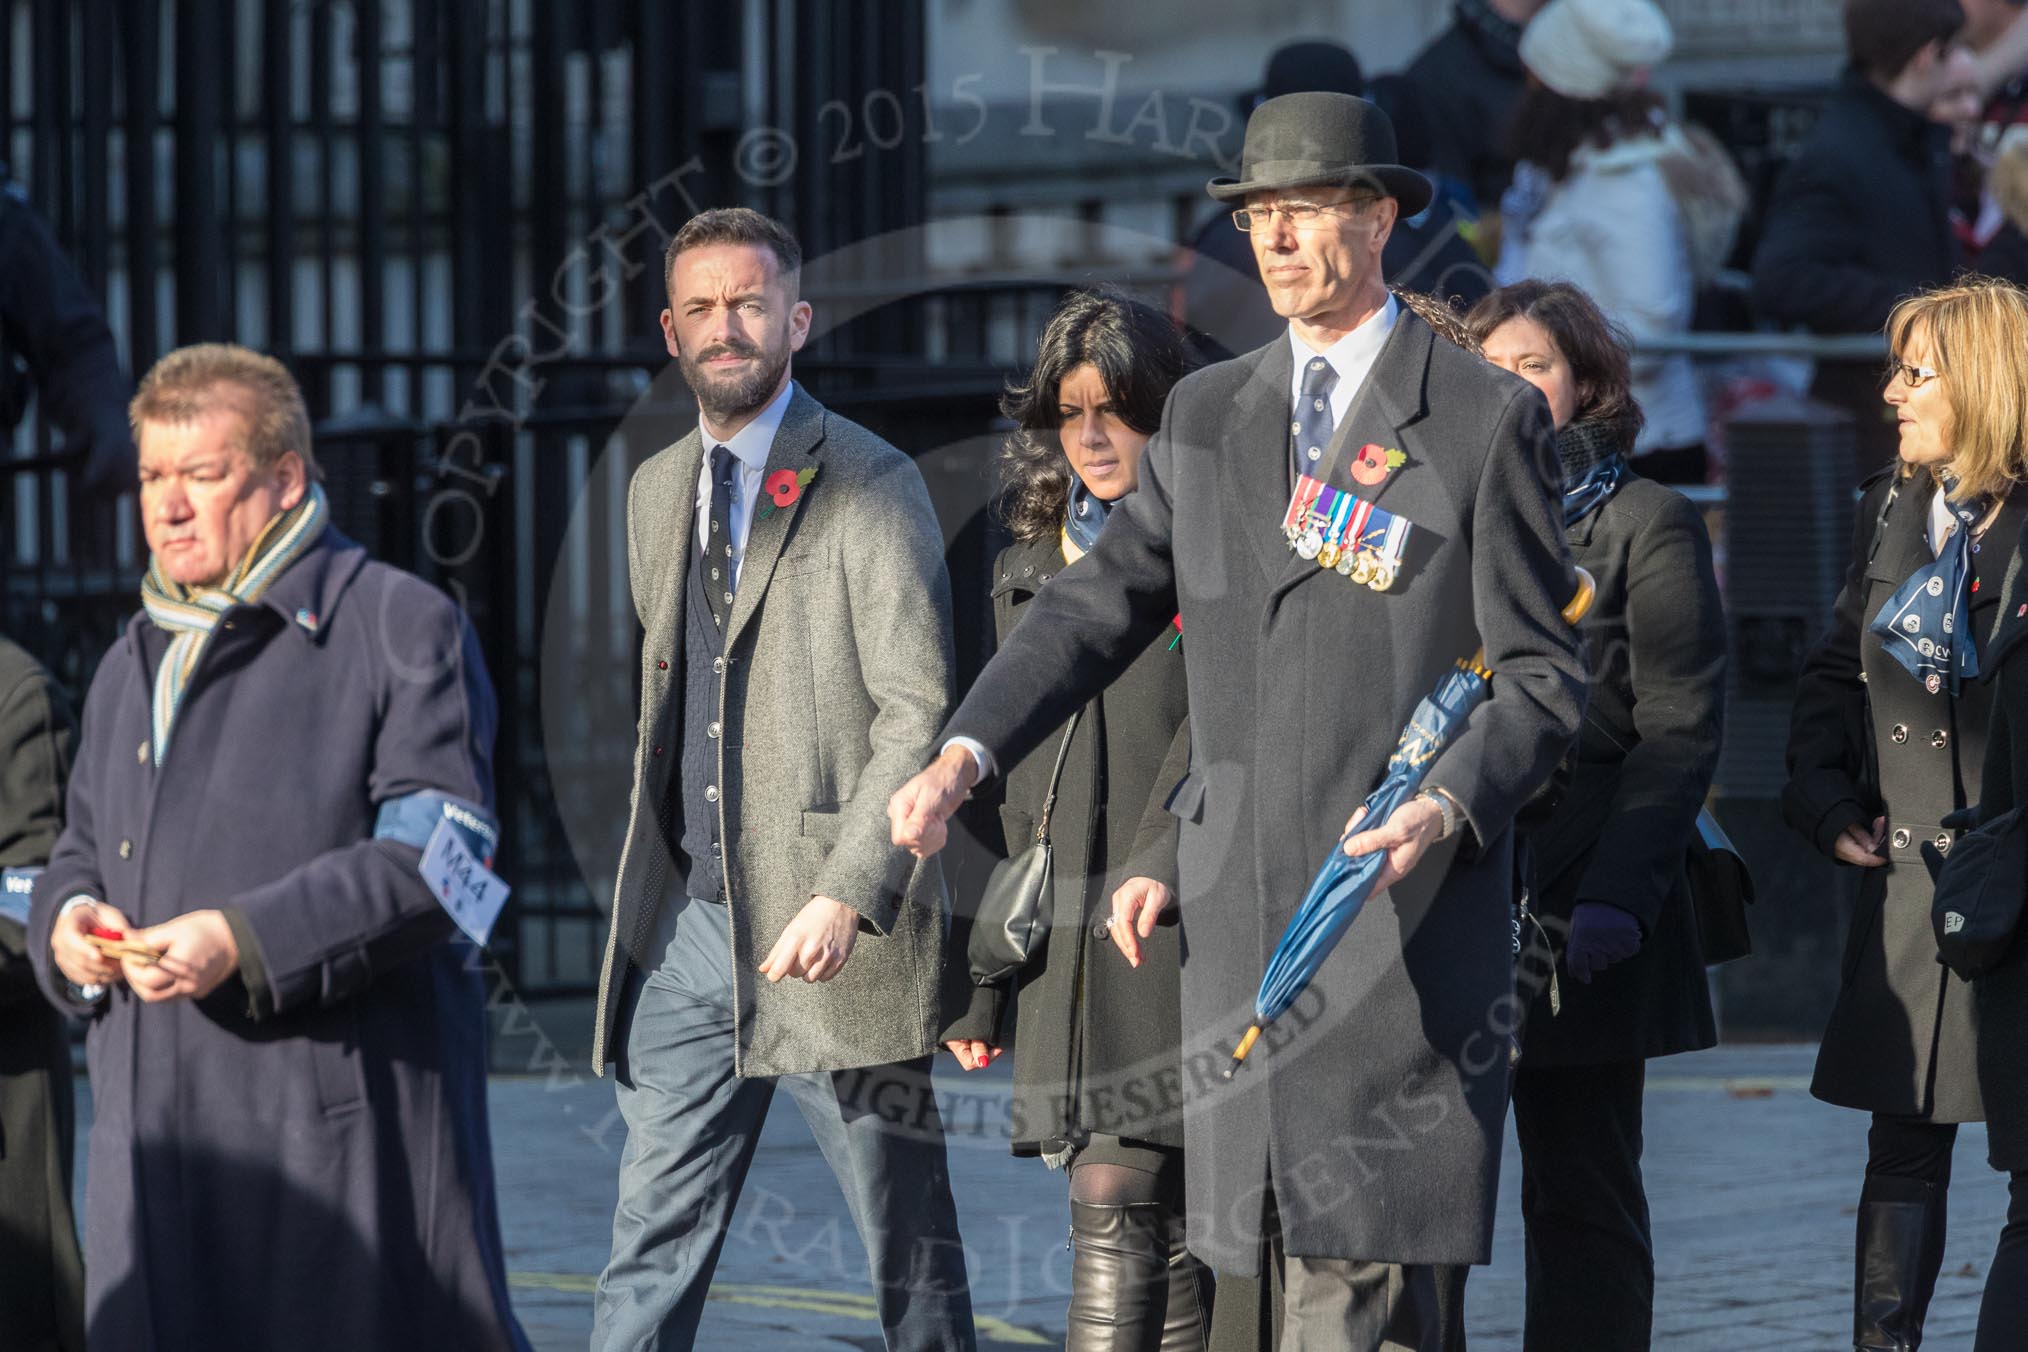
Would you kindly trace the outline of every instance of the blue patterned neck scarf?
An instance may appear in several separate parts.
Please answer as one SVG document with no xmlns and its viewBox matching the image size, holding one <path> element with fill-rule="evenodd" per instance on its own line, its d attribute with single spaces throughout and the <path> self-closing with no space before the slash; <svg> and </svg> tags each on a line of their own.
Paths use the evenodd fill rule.
<svg viewBox="0 0 2028 1352">
<path fill-rule="evenodd" d="M 1889 599 L 1868 628 L 1882 640 L 1886 651 L 1933 694 L 1945 689 L 1955 698 L 1965 680 L 1979 676 L 1977 652 L 1969 624 L 1969 602 L 1971 542 L 1974 528 L 1988 513 L 1993 503 L 1977 496 L 1962 501 L 1946 500 L 1956 524 L 1933 563 L 1918 569 Z M 1950 486 L 1948 479 L 1937 491 L 1946 492 Z"/>
<path fill-rule="evenodd" d="M 1566 529 L 1577 524 L 1611 497 L 1620 484 L 1628 468 L 1624 456 L 1614 452 L 1574 478 L 1565 478 L 1563 494 L 1563 516 Z"/>
<path fill-rule="evenodd" d="M 1114 503 L 1096 497 L 1073 472 L 1071 482 L 1065 529 L 1067 537 L 1082 552 L 1089 553 L 1095 547 L 1101 530 Z"/>
</svg>

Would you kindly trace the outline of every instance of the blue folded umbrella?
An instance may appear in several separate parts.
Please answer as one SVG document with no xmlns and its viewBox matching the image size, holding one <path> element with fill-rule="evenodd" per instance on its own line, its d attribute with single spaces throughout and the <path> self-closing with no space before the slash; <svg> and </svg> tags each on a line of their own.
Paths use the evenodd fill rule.
<svg viewBox="0 0 2028 1352">
<path fill-rule="evenodd" d="M 1262 1031 L 1294 1003 L 1361 912 L 1385 863 L 1385 850 L 1352 857 L 1344 854 L 1343 842 L 1358 831 L 1378 826 L 1419 790 L 1431 765 L 1465 725 L 1471 711 L 1486 699 L 1490 675 L 1481 653 L 1449 672 L 1416 708 L 1388 762 L 1387 774 L 1363 802 L 1367 813 L 1327 856 L 1272 955 L 1257 993 L 1254 1018 L 1224 1073 L 1229 1080 L 1246 1058 Z M 1595 590 L 1590 576 L 1578 568 L 1578 591 L 1562 613 L 1574 625 L 1589 608 Z"/>
</svg>

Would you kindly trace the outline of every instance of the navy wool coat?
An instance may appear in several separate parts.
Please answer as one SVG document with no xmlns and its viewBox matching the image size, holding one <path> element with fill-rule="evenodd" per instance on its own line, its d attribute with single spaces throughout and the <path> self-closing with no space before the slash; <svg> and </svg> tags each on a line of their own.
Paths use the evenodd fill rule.
<svg viewBox="0 0 2028 1352">
<path fill-rule="evenodd" d="M 1203 368 L 1177 383 L 1143 461 L 1140 488 L 1114 511 L 1092 555 L 1044 587 L 953 717 L 948 733 L 975 738 L 1012 766 L 1134 661 L 1181 612 L 1190 728 L 1189 771 L 1167 803 L 1179 820 L 1183 1104 L 1190 1248 L 1221 1274 L 1257 1271 L 1265 1189 L 1271 1184 L 1288 1255 L 1441 1265 L 1489 1261 L 1513 1025 L 1514 814 L 1555 768 L 1578 728 L 1585 696 L 1580 640 L 1559 613 L 1576 585 L 1549 486 L 1552 465 L 1546 404 L 1532 387 L 1448 343 L 1405 307 L 1340 429 L 1347 445 L 1400 450 L 1401 463 L 1357 483 L 1348 460 L 1331 481 L 1415 523 L 1400 579 L 1380 593 L 1293 555 L 1280 530 L 1289 497 L 1291 349 L 1286 335 L 1248 356 Z M 1218 1074 L 1251 1016 L 1264 965 L 1352 810 L 1376 785 L 1418 700 L 1483 643 L 1493 691 L 1427 775 L 1462 804 L 1460 833 L 1434 847 L 1408 880 L 1371 900 L 1309 987 L 1230 1083 Z"/>
<path fill-rule="evenodd" d="M 428 789 L 490 807 L 495 702 L 471 628 L 446 596 L 330 530 L 255 603 L 229 609 L 201 654 L 161 765 L 153 764 L 149 713 L 152 678 L 171 636 L 139 615 L 101 663 L 87 698 L 65 829 L 35 893 L 30 946 L 45 994 L 89 1022 L 87 1052 L 95 1103 L 85 1207 L 88 1336 L 94 1349 L 291 1346 L 525 1348 L 506 1295 L 485 1113 L 484 992 L 473 954 L 417 872 L 418 848 L 372 838 L 379 803 Z M 49 933 L 62 902 L 79 894 L 118 905 L 137 927 L 213 906 L 225 911 L 241 942 L 241 969 L 204 1000 L 145 1005 L 120 986 L 96 1006 L 80 1002 L 49 958 Z"/>
</svg>

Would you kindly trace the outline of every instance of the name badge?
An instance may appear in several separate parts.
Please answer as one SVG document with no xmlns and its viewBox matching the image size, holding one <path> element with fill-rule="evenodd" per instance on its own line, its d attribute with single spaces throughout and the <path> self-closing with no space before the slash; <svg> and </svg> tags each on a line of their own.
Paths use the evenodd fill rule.
<svg viewBox="0 0 2028 1352">
<path fill-rule="evenodd" d="M 448 818 L 439 820 L 428 841 L 418 865 L 419 872 L 439 902 L 461 930 L 477 944 L 484 946 L 511 890 L 468 849 Z"/>
</svg>

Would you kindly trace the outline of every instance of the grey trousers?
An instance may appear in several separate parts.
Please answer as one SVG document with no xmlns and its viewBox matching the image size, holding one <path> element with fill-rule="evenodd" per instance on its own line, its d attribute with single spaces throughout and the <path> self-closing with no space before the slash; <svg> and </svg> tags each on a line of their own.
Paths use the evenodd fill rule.
<svg viewBox="0 0 2028 1352">
<path fill-rule="evenodd" d="M 1288 1256 L 1284 1252 L 1271 1190 L 1265 1200 L 1259 1275 L 1254 1277 L 1219 1275 L 1211 1341 L 1212 1352 L 1466 1352 L 1463 1307 L 1468 1268 Z"/>
<path fill-rule="evenodd" d="M 651 972 L 632 971 L 622 1006 L 615 1079 L 618 1105 L 627 1126 L 611 1255 L 595 1291 L 594 1352 L 692 1348 L 710 1284 L 777 1082 L 796 1100 L 842 1190 L 867 1255 L 888 1349 L 974 1349 L 975 1337 L 965 1266 L 927 1058 L 905 1065 L 770 1079 L 738 1079 L 733 1070 L 734 1021 L 727 911 L 716 903 L 688 900 L 664 903 L 652 949 L 661 959 Z"/>
</svg>

